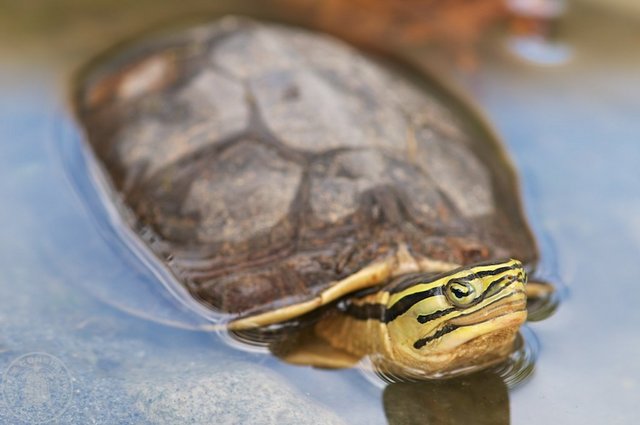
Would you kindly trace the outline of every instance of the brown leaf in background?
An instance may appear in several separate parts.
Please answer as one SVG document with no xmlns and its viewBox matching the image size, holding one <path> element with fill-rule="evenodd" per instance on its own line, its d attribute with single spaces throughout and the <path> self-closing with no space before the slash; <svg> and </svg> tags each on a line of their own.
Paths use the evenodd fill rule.
<svg viewBox="0 0 640 425">
<path fill-rule="evenodd" d="M 277 0 L 280 5 L 296 10 L 301 14 L 309 17 L 309 25 L 334 34 L 360 45 L 371 47 L 401 47 L 441 43 L 451 47 L 458 54 L 464 54 L 484 32 L 493 24 L 507 16 L 507 11 L 504 0 Z"/>
</svg>

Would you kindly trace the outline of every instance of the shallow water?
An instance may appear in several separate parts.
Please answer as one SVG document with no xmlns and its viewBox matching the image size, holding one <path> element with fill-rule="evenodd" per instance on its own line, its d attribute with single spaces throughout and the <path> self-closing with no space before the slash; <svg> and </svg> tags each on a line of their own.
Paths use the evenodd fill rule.
<svg viewBox="0 0 640 425">
<path fill-rule="evenodd" d="M 519 169 L 527 209 L 541 244 L 543 273 L 561 280 L 565 299 L 554 317 L 530 325 L 540 344 L 535 373 L 527 382 L 509 391 L 490 376 L 486 394 L 457 393 L 459 387 L 475 387 L 472 382 L 454 382 L 444 389 L 438 386 L 401 384 L 384 387 L 375 380 L 354 370 L 332 372 L 286 365 L 267 355 L 234 349 L 214 334 L 186 331 L 136 318 L 107 303 L 100 290 L 115 281 L 127 297 L 149 297 L 150 308 L 166 308 L 174 316 L 178 305 L 155 288 L 151 270 L 124 250 L 118 239 L 110 237 L 79 197 L 63 166 L 65 160 L 80 166 L 65 149 L 73 134 L 64 86 L 74 69 L 84 60 L 129 34 L 144 29 L 143 13 L 133 14 L 120 31 L 103 31 L 101 41 L 76 40 L 77 35 L 47 41 L 36 29 L 26 40 L 33 46 L 53 44 L 59 56 L 33 48 L 31 57 L 5 42 L 5 65 L 0 71 L 0 266 L 0 368 L 7 376 L 10 364 L 27 352 L 47 352 L 65 363 L 72 386 L 71 402 L 59 418 L 60 423 L 156 423 L 191 416 L 196 422 L 210 414 L 232 423 L 248 419 L 268 424 L 271 417 L 287 422 L 408 423 L 440 410 L 455 423 L 469 423 L 450 402 L 460 396 L 494 423 L 531 424 L 544 423 L 635 423 L 634 407 L 640 396 L 640 363 L 633 361 L 640 353 L 640 313 L 637 309 L 640 239 L 640 174 L 635 170 L 640 157 L 638 108 L 640 104 L 640 25 L 634 20 L 575 6 L 563 20 L 561 40 L 570 51 L 568 63 L 545 67 L 514 57 L 504 36 L 491 37 L 483 43 L 476 72 L 453 72 L 457 81 L 497 129 Z M 446 62 L 436 62 L 430 50 L 415 48 L 402 53 L 432 69 L 448 70 Z M 6 384 L 0 404 L 0 422 L 35 421 L 37 411 L 27 411 L 17 418 L 7 405 Z M 65 375 L 49 374 L 48 403 L 63 399 Z M 269 389 L 270 404 L 262 405 L 263 393 L 246 400 L 249 378 Z M 87 14 L 83 26 L 95 19 L 100 29 L 98 14 Z M 233 370 L 246 371 L 238 379 L 228 375 Z M 191 407 L 192 412 L 179 412 L 179 405 Z M 11 41 L 25 35 L 10 27 L 15 33 Z M 427 401 L 441 396 L 432 408 Z M 421 413 L 418 417 L 405 416 L 411 411 Z M 210 400 L 227 400 L 221 406 Z M 168 393 L 180 394 L 177 402 Z"/>
</svg>

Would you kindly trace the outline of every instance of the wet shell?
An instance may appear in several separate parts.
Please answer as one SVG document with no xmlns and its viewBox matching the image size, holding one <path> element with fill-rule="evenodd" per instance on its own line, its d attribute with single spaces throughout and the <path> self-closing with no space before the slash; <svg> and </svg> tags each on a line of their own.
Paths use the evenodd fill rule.
<svg viewBox="0 0 640 425">
<path fill-rule="evenodd" d="M 136 43 L 86 72 L 76 96 L 77 114 L 98 161 L 120 197 L 116 200 L 131 226 L 195 298 L 215 310 L 233 317 L 269 311 L 306 301 L 368 265 L 392 255 L 402 245 L 415 257 L 464 265 L 487 259 L 514 257 L 530 263 L 536 259 L 535 245 L 522 214 L 515 176 L 499 145 L 477 119 L 439 88 L 396 64 L 375 60 L 333 38 L 300 29 L 236 18 L 225 18 L 208 25 Z"/>
</svg>

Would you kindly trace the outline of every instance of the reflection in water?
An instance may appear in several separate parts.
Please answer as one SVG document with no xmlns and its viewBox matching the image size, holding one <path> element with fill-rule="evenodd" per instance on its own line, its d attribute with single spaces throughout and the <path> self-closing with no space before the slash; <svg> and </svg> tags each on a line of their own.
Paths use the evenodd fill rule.
<svg viewBox="0 0 640 425">
<path fill-rule="evenodd" d="M 287 363 L 300 366 L 312 366 L 323 369 L 343 369 L 356 367 L 363 376 L 376 387 L 383 388 L 385 384 L 392 384 L 413 382 L 416 378 L 403 374 L 393 373 L 376 364 L 375 355 L 359 357 L 334 347 L 313 333 L 313 326 L 307 325 L 297 327 L 293 326 L 269 333 L 262 331 L 247 331 L 232 333 L 231 338 L 241 342 L 235 343 L 244 345 L 253 344 L 256 349 L 267 347 L 270 353 Z M 501 381 L 510 388 L 515 388 L 527 381 L 533 372 L 539 352 L 539 344 L 535 334 L 526 326 L 522 326 L 517 336 L 510 355 L 502 362 L 489 368 L 486 372 L 500 377 Z M 260 337 L 263 342 L 261 346 L 256 343 Z M 441 382 L 449 382 L 453 379 L 440 379 Z"/>
<path fill-rule="evenodd" d="M 516 339 L 512 353 L 506 361 L 496 366 L 494 370 L 510 388 L 516 387 L 526 381 L 532 375 L 538 355 L 539 349 L 538 341 L 535 335 L 527 326 L 521 328 Z"/>
<path fill-rule="evenodd" d="M 431 425 L 496 425 L 509 424 L 509 400 L 507 386 L 497 374 L 491 371 L 487 371 L 461 377 L 440 381 L 433 381 L 398 383 L 388 385 L 383 392 L 383 404 L 387 420 L 392 425 L 426 424 Z"/>
</svg>

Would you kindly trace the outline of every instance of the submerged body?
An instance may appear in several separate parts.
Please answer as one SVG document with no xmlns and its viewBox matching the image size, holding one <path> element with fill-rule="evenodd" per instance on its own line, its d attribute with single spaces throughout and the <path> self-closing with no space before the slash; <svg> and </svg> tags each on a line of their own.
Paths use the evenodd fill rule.
<svg viewBox="0 0 640 425">
<path fill-rule="evenodd" d="M 537 258 L 536 247 L 520 208 L 514 172 L 492 135 L 467 111 L 455 102 L 443 102 L 441 89 L 388 67 L 331 38 L 302 30 L 228 17 L 205 26 L 135 45 L 86 73 L 75 98 L 79 116 L 100 166 L 106 173 L 123 217 L 193 298 L 228 322 L 230 330 L 275 327 L 286 321 L 304 321 L 305 315 L 321 308 L 333 308 L 315 327 L 324 340 L 354 356 L 370 355 L 433 376 L 488 363 L 505 356 L 523 319 L 522 266 L 514 261 L 485 265 L 478 263 L 499 258 L 516 258 L 531 267 Z M 508 267 L 499 277 L 517 276 L 503 294 L 514 293 L 495 305 L 497 293 L 489 295 L 490 280 L 483 278 L 464 279 L 463 272 L 479 275 L 495 268 Z M 424 287 L 434 295 L 421 300 L 390 321 L 386 315 L 396 311 Z M 475 304 L 455 303 L 450 295 L 467 291 Z M 381 309 L 385 316 L 357 318 L 359 303 L 362 311 Z"/>
</svg>

